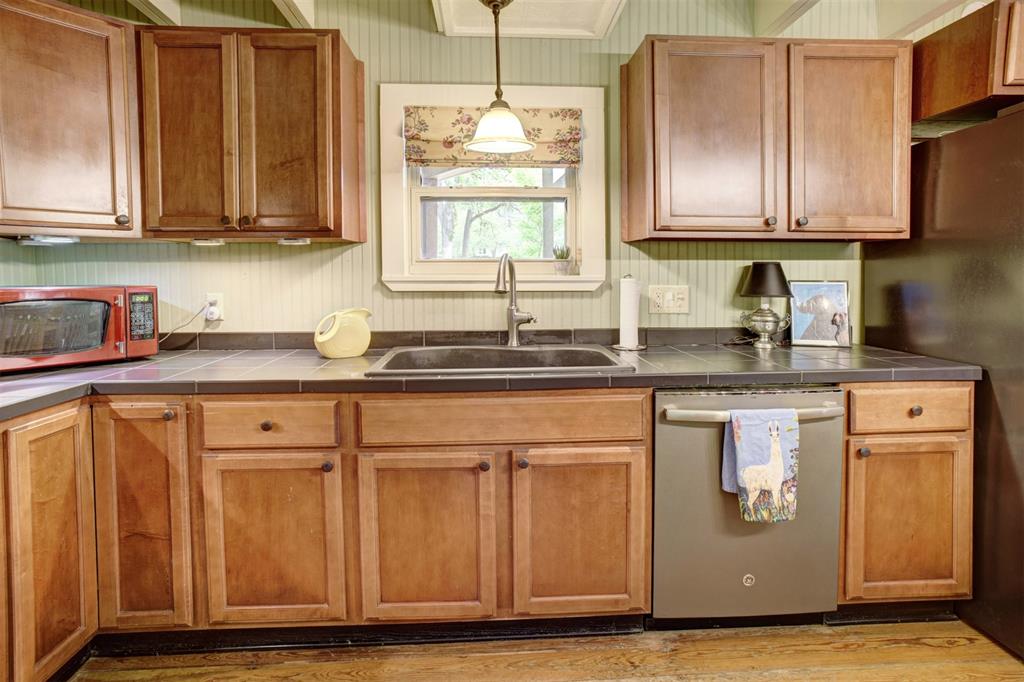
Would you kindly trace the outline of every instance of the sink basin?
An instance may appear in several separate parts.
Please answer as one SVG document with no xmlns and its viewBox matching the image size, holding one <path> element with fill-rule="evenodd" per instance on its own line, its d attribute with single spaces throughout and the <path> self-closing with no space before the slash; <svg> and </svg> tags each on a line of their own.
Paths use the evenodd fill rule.
<svg viewBox="0 0 1024 682">
<path fill-rule="evenodd" d="M 368 377 L 429 375 L 516 374 L 544 373 L 549 374 L 584 373 L 591 374 L 635 373 L 635 367 L 622 361 L 618 356 L 603 347 L 594 345 L 536 345 L 519 347 L 491 346 L 404 347 L 391 350 L 364 373 Z"/>
</svg>

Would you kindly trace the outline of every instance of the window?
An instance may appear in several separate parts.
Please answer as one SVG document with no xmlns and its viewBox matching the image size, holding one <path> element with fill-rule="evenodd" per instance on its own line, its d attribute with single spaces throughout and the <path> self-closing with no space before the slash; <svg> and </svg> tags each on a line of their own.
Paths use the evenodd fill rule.
<svg viewBox="0 0 1024 682">
<path fill-rule="evenodd" d="M 575 136 L 564 145 L 548 144 L 565 153 L 566 163 L 550 154 L 541 161 L 514 157 L 466 159 L 460 143 L 476 124 L 461 129 L 453 102 L 487 103 L 489 86 L 381 85 L 381 194 L 383 282 L 398 291 L 492 290 L 497 259 L 506 252 L 517 262 L 520 290 L 593 290 L 602 284 L 606 267 L 603 132 L 604 91 L 600 88 L 506 87 L 506 98 L 533 116 L 574 116 Z M 572 265 L 567 276 L 556 268 L 556 251 L 569 254 Z M 439 110 L 435 121 L 424 122 L 409 110 Z M 433 137 L 416 138 L 419 127 L 433 127 Z"/>
</svg>

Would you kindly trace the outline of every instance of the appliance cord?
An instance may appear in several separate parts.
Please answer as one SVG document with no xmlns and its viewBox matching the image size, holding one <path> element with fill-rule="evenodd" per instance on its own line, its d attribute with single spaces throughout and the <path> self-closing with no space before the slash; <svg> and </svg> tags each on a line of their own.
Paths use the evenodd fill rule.
<svg viewBox="0 0 1024 682">
<path fill-rule="evenodd" d="M 163 343 L 170 335 L 192 323 L 197 317 L 206 311 L 209 306 L 209 303 L 204 303 L 204 305 L 191 317 L 185 322 L 179 325 L 168 332 L 158 339 L 158 343 Z"/>
</svg>

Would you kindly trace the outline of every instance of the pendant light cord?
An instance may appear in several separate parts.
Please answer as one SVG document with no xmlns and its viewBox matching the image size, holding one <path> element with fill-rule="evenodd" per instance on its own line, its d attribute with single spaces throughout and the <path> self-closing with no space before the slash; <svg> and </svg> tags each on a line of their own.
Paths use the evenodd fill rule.
<svg viewBox="0 0 1024 682">
<path fill-rule="evenodd" d="M 497 101 L 502 101 L 503 97 L 503 92 L 501 86 L 500 55 L 500 48 L 499 41 L 500 37 L 499 30 L 499 14 L 503 4 L 498 0 L 494 0 L 490 5 L 493 14 L 495 35 L 495 46 L 496 86 L 495 95 Z"/>
</svg>

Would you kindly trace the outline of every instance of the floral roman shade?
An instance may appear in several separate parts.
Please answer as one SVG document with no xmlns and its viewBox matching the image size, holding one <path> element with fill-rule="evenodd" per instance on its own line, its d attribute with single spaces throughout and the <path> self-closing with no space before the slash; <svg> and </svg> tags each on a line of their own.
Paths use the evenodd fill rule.
<svg viewBox="0 0 1024 682">
<path fill-rule="evenodd" d="M 471 139 L 485 108 L 467 107 L 406 106 L 404 120 L 405 156 L 407 164 L 425 166 L 458 166 L 462 167 L 506 165 L 531 166 L 578 166 L 580 162 L 581 138 L 581 110 L 577 108 L 513 108 L 523 125 L 526 137 L 537 145 L 529 152 L 508 155 L 488 154 L 469 151 L 463 145 Z"/>
</svg>

